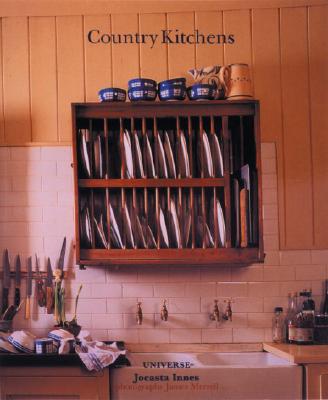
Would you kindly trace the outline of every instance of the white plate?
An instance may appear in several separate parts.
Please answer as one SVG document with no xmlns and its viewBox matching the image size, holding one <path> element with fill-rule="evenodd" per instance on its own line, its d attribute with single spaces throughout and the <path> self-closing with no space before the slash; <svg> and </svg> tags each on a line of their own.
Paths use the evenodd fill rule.
<svg viewBox="0 0 328 400">
<path fill-rule="evenodd" d="M 176 178 L 176 170 L 175 163 L 171 146 L 169 137 L 167 132 L 165 130 L 164 135 L 164 148 L 168 165 L 168 170 L 170 179 L 171 178 Z"/>
<path fill-rule="evenodd" d="M 198 216 L 197 221 L 197 230 L 198 240 L 199 246 L 203 247 L 202 246 L 204 234 L 205 234 L 205 247 L 207 248 L 211 247 L 212 249 L 214 246 L 214 242 L 213 237 L 207 224 L 205 222 L 205 233 L 204 230 L 203 225 L 204 223 L 203 218 L 202 216 Z"/>
<path fill-rule="evenodd" d="M 131 142 L 129 132 L 126 130 L 124 130 L 123 135 L 123 143 L 125 159 L 126 168 L 125 171 L 126 178 L 133 178 L 134 176 L 134 171 L 132 153 Z"/>
<path fill-rule="evenodd" d="M 127 243 L 130 248 L 135 248 L 135 243 L 132 231 L 130 216 L 126 205 L 123 210 L 123 214 L 125 225 L 125 230 Z"/>
<path fill-rule="evenodd" d="M 160 229 L 162 240 L 163 245 L 167 248 L 169 247 L 169 241 L 167 228 L 166 226 L 164 214 L 160 206 L 159 211 Z"/>
<path fill-rule="evenodd" d="M 217 137 L 214 133 L 210 135 L 211 141 L 211 146 L 213 163 L 214 173 L 215 176 L 223 177 L 224 170 L 223 163 L 223 159 L 221 150 L 219 142 Z"/>
<path fill-rule="evenodd" d="M 136 215 L 135 224 L 135 235 L 137 248 L 147 248 L 147 244 L 145 240 L 145 238 L 140 220 L 138 215 Z"/>
<path fill-rule="evenodd" d="M 110 216 L 110 231 L 112 238 L 113 244 L 118 248 L 123 248 L 123 245 L 117 222 L 115 217 L 114 212 L 111 206 L 111 204 L 109 204 Z"/>
<path fill-rule="evenodd" d="M 217 200 L 216 203 L 217 208 L 218 228 L 218 238 L 219 244 L 221 247 L 225 247 L 226 242 L 226 238 L 225 221 L 223 211 L 219 200 Z"/>
<path fill-rule="evenodd" d="M 152 151 L 148 136 L 146 134 L 146 146 L 147 164 L 147 172 L 148 178 L 155 178 L 156 176 L 154 164 Z"/>
<path fill-rule="evenodd" d="M 103 160 L 102 143 L 102 139 L 100 135 L 101 134 L 98 134 L 95 139 L 93 144 L 94 146 L 94 177 L 102 179 L 103 177 L 104 179 L 104 170 L 103 168 L 104 164 Z"/>
<path fill-rule="evenodd" d="M 80 136 L 80 148 L 82 163 L 85 172 L 88 178 L 90 178 L 91 177 L 91 173 L 90 160 L 87 145 L 87 136 L 89 136 L 89 130 L 87 129 L 81 129 L 79 130 Z"/>
<path fill-rule="evenodd" d="M 139 140 L 137 133 L 138 132 L 134 132 L 133 138 L 134 136 L 135 151 L 136 155 L 135 159 L 136 163 L 136 169 L 137 169 L 136 173 L 138 173 L 138 177 L 140 178 L 144 178 L 145 176 L 143 165 L 142 156 Z"/>
<path fill-rule="evenodd" d="M 181 234 L 178 220 L 175 203 L 173 199 L 171 199 L 170 204 L 170 209 L 172 221 L 172 227 L 175 239 L 176 244 L 178 248 L 181 248 L 182 246 L 181 238 Z"/>
<path fill-rule="evenodd" d="M 108 249 L 108 244 L 104 231 L 103 219 L 103 215 L 101 213 L 100 217 L 100 221 L 98 222 L 94 216 L 94 222 L 96 227 L 96 231 L 98 236 L 98 238 L 101 243 L 103 247 L 103 248 Z"/>
<path fill-rule="evenodd" d="M 161 138 L 159 134 L 160 133 L 157 133 L 158 153 L 158 170 L 159 168 L 158 174 L 160 178 L 168 178 L 168 174 L 167 167 L 166 163 L 164 150 Z"/>
<path fill-rule="evenodd" d="M 183 130 L 180 133 L 180 146 L 181 150 L 180 159 L 180 174 L 182 178 L 188 178 L 191 176 L 189 159 L 186 140 Z"/>
<path fill-rule="evenodd" d="M 82 209 L 81 214 L 81 238 L 83 242 L 85 242 L 88 247 L 92 247 L 92 237 L 91 226 L 89 208 L 86 206 Z"/>
<path fill-rule="evenodd" d="M 202 135 L 203 147 L 203 159 L 204 163 L 203 166 L 203 170 L 204 176 L 211 177 L 213 177 L 213 163 L 210 148 L 208 137 L 205 131 L 204 130 Z"/>
</svg>

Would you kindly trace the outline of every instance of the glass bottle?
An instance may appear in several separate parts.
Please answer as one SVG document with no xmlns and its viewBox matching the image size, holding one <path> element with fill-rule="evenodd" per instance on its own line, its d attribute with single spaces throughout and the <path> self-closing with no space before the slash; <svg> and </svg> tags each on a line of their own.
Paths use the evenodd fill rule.
<svg viewBox="0 0 328 400">
<path fill-rule="evenodd" d="M 295 343 L 296 330 L 297 320 L 297 293 L 291 294 L 293 293 L 289 293 L 288 296 L 288 308 L 286 317 L 285 321 L 286 331 L 286 339 L 287 343 Z"/>
<path fill-rule="evenodd" d="M 323 310 L 322 313 L 324 314 L 328 314 L 328 280 L 326 280 L 325 283 L 325 297 L 323 306 Z"/>
<path fill-rule="evenodd" d="M 314 340 L 314 325 L 315 303 L 311 297 L 312 295 L 311 291 L 305 290 L 299 294 L 303 300 L 301 312 L 300 311 L 297 315 L 296 338 L 295 343 L 300 345 L 313 344 Z"/>
<path fill-rule="evenodd" d="M 284 334 L 284 319 L 282 313 L 284 308 L 280 307 L 276 307 L 274 310 L 274 314 L 272 322 L 272 334 L 273 342 L 278 343 L 283 343 L 285 335 Z"/>
</svg>

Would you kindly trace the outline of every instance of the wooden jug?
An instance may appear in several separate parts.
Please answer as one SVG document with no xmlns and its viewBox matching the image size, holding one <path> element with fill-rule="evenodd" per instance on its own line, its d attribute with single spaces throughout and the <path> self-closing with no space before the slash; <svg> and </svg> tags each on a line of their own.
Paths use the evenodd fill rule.
<svg viewBox="0 0 328 400">
<path fill-rule="evenodd" d="M 253 98 L 252 82 L 251 82 L 249 66 L 247 64 L 237 63 L 227 66 L 223 67 L 221 72 L 225 86 L 225 93 L 227 100 L 231 100 L 248 99 Z"/>
</svg>

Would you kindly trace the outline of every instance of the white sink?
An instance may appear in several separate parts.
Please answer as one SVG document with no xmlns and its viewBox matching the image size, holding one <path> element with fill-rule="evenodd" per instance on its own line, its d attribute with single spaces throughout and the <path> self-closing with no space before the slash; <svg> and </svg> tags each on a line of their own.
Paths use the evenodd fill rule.
<svg viewBox="0 0 328 400">
<path fill-rule="evenodd" d="M 111 400 L 159 400 L 166 399 L 191 400 L 250 399 L 302 399 L 302 367 L 296 365 L 270 354 L 262 352 L 252 353 L 133 353 L 128 355 L 132 367 L 119 368 L 111 370 Z"/>
</svg>

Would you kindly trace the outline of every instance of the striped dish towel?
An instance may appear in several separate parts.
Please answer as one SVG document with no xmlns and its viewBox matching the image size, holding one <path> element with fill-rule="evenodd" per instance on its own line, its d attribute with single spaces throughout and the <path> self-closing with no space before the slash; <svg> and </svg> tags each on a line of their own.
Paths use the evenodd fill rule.
<svg viewBox="0 0 328 400">
<path fill-rule="evenodd" d="M 75 345 L 75 352 L 77 353 L 81 360 L 89 371 L 101 371 L 102 369 L 115 362 L 115 361 L 121 354 L 125 355 L 127 350 L 119 350 L 115 342 L 109 345 L 99 341 L 87 341 L 83 340 L 80 345 Z"/>
</svg>

